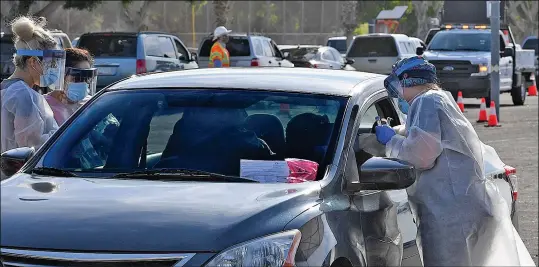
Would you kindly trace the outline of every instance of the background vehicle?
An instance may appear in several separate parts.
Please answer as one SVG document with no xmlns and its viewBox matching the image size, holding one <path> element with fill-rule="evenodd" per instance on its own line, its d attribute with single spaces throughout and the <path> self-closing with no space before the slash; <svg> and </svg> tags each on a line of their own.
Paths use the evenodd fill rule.
<svg viewBox="0 0 539 267">
<path fill-rule="evenodd" d="M 535 69 L 536 73 L 535 77 L 539 76 L 539 67 L 538 63 L 539 59 L 539 45 L 537 36 L 529 36 L 523 41 L 522 48 L 528 50 L 534 50 L 535 52 Z"/>
<path fill-rule="evenodd" d="M 377 33 L 375 34 L 361 35 L 356 37 L 347 52 L 347 58 L 353 59 L 356 62 L 352 65 L 357 71 L 362 71 L 383 74 L 391 74 L 393 64 L 400 59 L 413 56 L 416 54 L 416 48 L 414 44 L 407 35 L 399 34 L 389 34 Z"/>
<path fill-rule="evenodd" d="M 338 37 L 332 37 L 328 38 L 328 40 L 326 46 L 332 47 L 336 49 L 342 56 L 342 57 L 346 57 L 346 53 L 348 48 L 346 45 L 346 37 L 344 36 L 340 36 Z M 357 36 L 352 37 L 355 39 L 356 37 Z"/>
<path fill-rule="evenodd" d="M 72 40 L 72 45 L 73 47 L 77 47 L 77 44 L 80 37 L 76 37 L 76 38 Z"/>
<path fill-rule="evenodd" d="M 430 43 L 430 42 L 436 33 L 440 31 L 440 28 L 432 28 L 431 30 L 430 28 L 425 38 L 425 42 L 424 42 L 427 47 Z"/>
<path fill-rule="evenodd" d="M 88 49 L 95 59 L 95 67 L 98 68 L 98 77 L 97 84 L 98 90 L 110 84 L 135 74 L 151 72 L 164 72 L 188 69 L 198 68 L 195 58 L 187 49 L 181 40 L 177 37 L 168 33 L 158 32 L 96 32 L 94 33 L 86 33 L 80 36 L 77 47 Z"/>
<path fill-rule="evenodd" d="M 58 30 L 54 29 L 56 30 L 51 30 L 51 33 L 52 35 L 56 40 L 58 44 L 58 49 L 64 49 L 73 47 L 70 39 L 68 35 L 60 30 Z"/>
<path fill-rule="evenodd" d="M 279 48 L 286 58 L 293 63 L 295 67 L 319 68 L 326 69 L 335 69 L 356 70 L 350 66 L 353 62 L 352 60 L 345 61 L 345 60 L 335 48 L 325 46 L 305 45 L 299 45 L 297 46 L 279 46 Z"/>
<path fill-rule="evenodd" d="M 419 47 L 423 50 L 422 51 L 426 50 L 427 46 L 426 45 L 421 39 L 414 37 L 410 37 L 410 41 L 412 42 L 416 49 L 417 52 L 417 48 Z"/>
<path fill-rule="evenodd" d="M 456 97 L 457 91 L 462 90 L 463 97 L 478 98 L 483 97 L 487 98 L 487 106 L 490 105 L 490 36 L 490 20 L 486 15 L 486 1 L 445 1 L 440 29 L 434 36 L 428 47 L 428 52 L 423 55 L 437 67 L 439 77 L 445 90 L 449 91 Z M 531 75 L 535 70 L 533 59 L 533 50 L 523 50 L 516 44 L 510 28 L 505 21 L 504 9 L 501 7 L 500 46 L 500 92 L 510 92 L 515 105 L 523 105 L 525 101 L 527 84 L 531 82 Z M 439 51 L 438 47 L 447 50 Z M 433 44 L 437 40 L 438 44 Z"/>
<path fill-rule="evenodd" d="M 267 37 L 256 35 L 236 33 L 231 33 L 229 42 L 226 47 L 229 52 L 230 58 L 230 67 L 271 67 L 295 67 L 290 61 L 286 60 L 274 41 Z M 198 51 L 199 64 L 201 68 L 207 68 L 208 66 L 211 47 L 213 45 L 212 36 L 210 35 L 201 42 Z"/>
</svg>

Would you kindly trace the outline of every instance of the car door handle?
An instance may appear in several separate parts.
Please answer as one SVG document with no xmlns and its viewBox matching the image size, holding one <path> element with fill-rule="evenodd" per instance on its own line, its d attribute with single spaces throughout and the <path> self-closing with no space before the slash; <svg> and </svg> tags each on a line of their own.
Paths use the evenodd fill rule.
<svg viewBox="0 0 539 267">
<path fill-rule="evenodd" d="M 270 59 L 269 63 L 271 64 L 272 62 Z"/>
<path fill-rule="evenodd" d="M 279 62 L 278 65 L 281 66 L 281 62 Z"/>
</svg>

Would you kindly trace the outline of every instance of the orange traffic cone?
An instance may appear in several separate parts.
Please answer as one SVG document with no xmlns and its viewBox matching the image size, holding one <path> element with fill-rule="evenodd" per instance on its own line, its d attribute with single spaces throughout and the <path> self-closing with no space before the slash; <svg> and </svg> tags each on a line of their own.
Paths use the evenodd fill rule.
<svg viewBox="0 0 539 267">
<path fill-rule="evenodd" d="M 496 105 L 494 101 L 491 101 L 490 108 L 488 123 L 485 127 L 499 127 L 502 126 L 498 124 L 498 121 L 496 113 Z"/>
<path fill-rule="evenodd" d="M 478 123 L 487 122 L 487 114 L 486 107 L 485 98 L 481 98 L 481 101 L 479 113 L 479 119 L 477 121 Z"/>
<path fill-rule="evenodd" d="M 537 90 L 535 78 L 535 75 L 533 73 L 531 74 L 532 86 L 531 84 L 528 88 L 528 96 L 537 96 Z"/>
<path fill-rule="evenodd" d="M 462 113 L 463 111 L 464 113 L 464 109 L 463 96 L 461 91 L 458 91 L 457 103 Z"/>
</svg>

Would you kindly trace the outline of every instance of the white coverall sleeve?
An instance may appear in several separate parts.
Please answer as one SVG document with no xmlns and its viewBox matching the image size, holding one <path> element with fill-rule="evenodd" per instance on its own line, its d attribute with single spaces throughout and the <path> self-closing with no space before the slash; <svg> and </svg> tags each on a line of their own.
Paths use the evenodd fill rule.
<svg viewBox="0 0 539 267">
<path fill-rule="evenodd" d="M 42 118 L 41 113 L 46 111 L 39 109 L 39 105 L 47 104 L 44 100 L 40 103 L 30 95 L 28 91 L 24 90 L 19 90 L 19 94 L 12 99 L 13 103 L 11 112 L 14 114 L 14 136 L 18 147 L 33 147 L 38 148 L 56 131 L 57 126 L 52 129 L 46 129 L 46 123 Z M 49 130 L 46 133 L 45 130 Z"/>
<path fill-rule="evenodd" d="M 410 109 L 408 116 L 408 121 L 406 125 L 408 132 L 407 136 L 403 136 L 398 134 L 394 135 L 390 141 L 386 145 L 386 156 L 400 159 L 410 163 L 419 170 L 425 170 L 433 167 L 437 158 L 442 152 L 442 146 L 440 120 L 438 114 L 439 110 L 437 101 L 434 96 L 422 97 L 415 100 Z"/>
</svg>

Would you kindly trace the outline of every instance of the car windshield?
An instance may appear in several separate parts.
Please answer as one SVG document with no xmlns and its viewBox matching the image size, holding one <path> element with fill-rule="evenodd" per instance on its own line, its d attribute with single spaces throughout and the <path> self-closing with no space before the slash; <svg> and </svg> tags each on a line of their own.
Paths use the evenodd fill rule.
<svg viewBox="0 0 539 267">
<path fill-rule="evenodd" d="M 525 49 L 527 49 L 534 50 L 536 57 L 539 53 L 539 46 L 538 39 L 529 39 L 523 44 L 522 48 Z"/>
<path fill-rule="evenodd" d="M 328 40 L 327 45 L 327 46 L 335 48 L 338 52 L 342 54 L 346 53 L 347 49 L 346 44 L 346 40 Z"/>
<path fill-rule="evenodd" d="M 455 51 L 483 51 L 487 52 L 490 51 L 491 45 L 491 36 L 490 32 L 483 32 L 479 33 L 475 32 L 468 33 L 464 32 L 461 33 L 449 31 L 443 31 L 436 34 L 429 45 L 428 50 Z"/>
<path fill-rule="evenodd" d="M 299 47 L 301 48 L 295 48 L 281 49 L 281 52 L 285 53 L 286 52 L 290 53 L 289 54 L 289 59 L 293 61 L 309 61 L 315 59 L 316 59 L 319 47 L 307 47 L 309 48 L 303 47 Z"/>
<path fill-rule="evenodd" d="M 77 47 L 84 48 L 88 50 L 94 57 L 136 57 L 137 47 L 137 37 L 129 35 L 118 35 L 106 34 L 100 35 L 93 34 L 89 35 L 84 35 L 78 40 Z"/>
<path fill-rule="evenodd" d="M 119 173 L 165 169 L 186 169 L 240 177 L 241 162 L 245 160 L 264 161 L 272 160 L 281 161 L 292 158 L 315 162 L 319 165 L 317 177 L 321 178 L 327 165 L 331 163 L 345 108 L 348 98 L 335 96 L 265 91 L 192 89 L 146 90 L 109 92 L 102 95 L 82 111 L 57 139 L 43 157 L 42 167 L 59 169 L 96 177 L 95 173 Z"/>
</svg>

